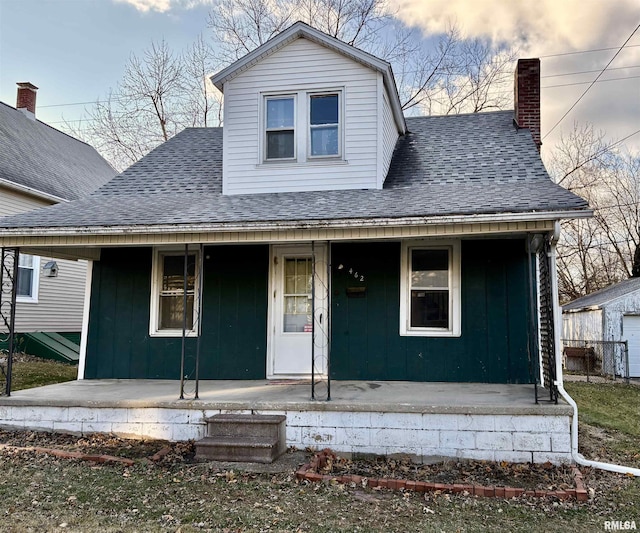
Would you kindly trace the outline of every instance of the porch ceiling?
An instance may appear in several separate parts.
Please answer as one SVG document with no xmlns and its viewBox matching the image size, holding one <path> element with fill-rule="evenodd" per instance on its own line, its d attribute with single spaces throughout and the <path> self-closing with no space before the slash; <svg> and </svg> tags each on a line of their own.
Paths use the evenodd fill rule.
<svg viewBox="0 0 640 533">
<path fill-rule="evenodd" d="M 234 410 L 247 410 L 387 412 L 510 415 L 572 415 L 572 409 L 566 404 L 535 404 L 533 385 L 484 384 L 471 383 L 424 383 L 393 381 L 332 381 L 332 401 L 310 401 L 310 382 L 294 382 L 280 383 L 263 380 L 248 381 L 240 380 L 200 381 L 200 400 L 178 400 L 180 381 L 166 380 L 81 380 L 14 392 L 10 397 L 0 397 L 0 405 L 54 407 L 151 407 Z"/>
</svg>

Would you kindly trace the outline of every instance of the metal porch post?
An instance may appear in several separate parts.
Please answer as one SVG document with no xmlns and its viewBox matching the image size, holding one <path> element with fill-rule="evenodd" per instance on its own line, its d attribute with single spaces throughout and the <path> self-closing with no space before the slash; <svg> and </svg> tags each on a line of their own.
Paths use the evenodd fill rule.
<svg viewBox="0 0 640 533">
<path fill-rule="evenodd" d="M 0 313 L 3 322 L 7 330 L 8 351 L 7 356 L 6 371 L 0 367 L 0 369 L 5 376 L 5 386 L 3 391 L 0 391 L 0 395 L 10 396 L 11 392 L 14 346 L 15 324 L 15 314 L 17 291 L 17 282 L 19 259 L 19 248 L 2 248 L 0 260 Z M 7 303 L 7 296 L 10 298 Z"/>
<path fill-rule="evenodd" d="M 315 321 L 315 297 L 316 275 L 315 241 L 311 241 L 312 259 L 312 269 L 311 304 L 311 314 L 312 318 L 311 323 L 311 399 L 315 401 L 315 328 L 316 330 Z"/>
<path fill-rule="evenodd" d="M 540 372 L 540 368 L 538 340 L 538 325 L 536 309 L 538 286 L 536 282 L 537 276 L 534 276 L 532 265 L 538 248 L 540 244 L 536 235 L 530 235 L 527 241 L 527 265 L 529 284 L 529 297 L 530 301 L 529 310 L 530 315 L 529 320 L 529 332 L 530 336 L 528 346 L 529 354 L 530 374 L 534 380 L 534 386 L 535 402 L 538 403 L 538 383 L 543 381 Z"/>
<path fill-rule="evenodd" d="M 185 362 L 186 331 L 187 313 L 187 301 L 188 279 L 188 244 L 185 244 L 184 252 L 183 275 L 183 311 L 182 332 L 181 355 L 180 387 L 180 399 L 184 399 Z"/>
<path fill-rule="evenodd" d="M 196 360 L 195 361 L 195 399 L 199 399 L 199 364 L 201 344 L 203 307 L 203 285 L 204 246 L 201 242 L 200 247 L 200 252 L 198 264 L 197 288 L 198 292 L 198 305 L 197 328 Z"/>
</svg>

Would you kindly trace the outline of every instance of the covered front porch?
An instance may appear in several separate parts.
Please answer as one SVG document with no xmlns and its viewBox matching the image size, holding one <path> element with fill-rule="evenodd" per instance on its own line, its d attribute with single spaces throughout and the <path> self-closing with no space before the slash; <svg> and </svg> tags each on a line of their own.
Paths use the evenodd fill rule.
<svg viewBox="0 0 640 533">
<path fill-rule="evenodd" d="M 0 397 L 0 426 L 84 434 L 100 432 L 135 438 L 167 439 L 177 441 L 203 438 L 206 432 L 206 418 L 219 413 L 281 414 L 286 416 L 286 438 L 288 446 L 317 449 L 329 447 L 342 453 L 409 454 L 419 459 L 436 456 L 515 462 L 569 462 L 571 409 L 564 403 L 535 404 L 533 385 L 456 383 L 424 383 L 401 381 L 332 381 L 332 401 L 311 401 L 309 381 L 231 380 L 200 380 L 199 399 L 180 399 L 180 382 L 172 380 L 106 380 L 82 380 L 15 392 L 9 397 Z"/>
</svg>

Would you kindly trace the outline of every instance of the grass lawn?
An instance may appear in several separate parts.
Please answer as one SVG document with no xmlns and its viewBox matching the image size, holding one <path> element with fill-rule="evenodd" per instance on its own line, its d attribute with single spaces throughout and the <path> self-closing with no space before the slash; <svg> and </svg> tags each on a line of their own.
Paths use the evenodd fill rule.
<svg viewBox="0 0 640 533">
<path fill-rule="evenodd" d="M 604 383 L 600 384 L 581 382 L 570 382 L 565 384 L 565 388 L 578 404 L 579 410 L 579 421 L 593 426 L 620 431 L 628 435 L 640 437 L 640 386 L 617 383 Z"/>
<path fill-rule="evenodd" d="M 585 503 L 527 498 L 505 500 L 433 493 L 422 494 L 366 489 L 353 485 L 296 483 L 291 472 L 275 473 L 253 473 L 234 470 L 212 463 L 169 462 L 157 464 L 140 460 L 132 467 L 97 465 L 55 458 L 33 452 L 0 450 L 0 499 L 3 503 L 0 531 L 152 532 L 156 531 L 287 532 L 378 532 L 564 532 L 590 532 L 603 530 L 605 520 L 619 519 L 639 521 L 640 484 L 620 477 L 611 485 L 600 484 L 593 500 Z"/>
<path fill-rule="evenodd" d="M 13 364 L 12 379 L 12 391 L 20 390 L 74 380 L 77 378 L 77 365 L 72 365 L 51 360 L 46 360 L 28 356 L 17 356 Z"/>
<path fill-rule="evenodd" d="M 171 452 L 157 463 L 145 459 L 167 444 L 159 441 L 126 441 L 107 436 L 77 437 L 22 431 L 0 432 L 0 531 L 148 532 L 165 531 L 189 533 L 202 531 L 229 532 L 378 532 L 579 532 L 604 531 L 606 520 L 634 521 L 640 529 L 640 479 L 584 468 L 585 483 L 592 491 L 589 502 L 526 498 L 508 500 L 481 498 L 460 494 L 397 492 L 334 484 L 310 484 L 296 481 L 293 474 L 296 464 L 309 460 L 309 453 L 288 454 L 283 469 L 268 472 L 246 471 L 228 464 L 191 462 L 188 443 L 173 444 Z M 590 459 L 635 461 L 640 467 L 638 421 L 639 391 L 622 385 L 570 383 L 566 386 L 580 406 L 582 452 Z M 28 446 L 41 446 L 125 456 L 136 460 L 133 467 L 112 464 L 98 464 L 58 458 L 24 449 Z"/>
<path fill-rule="evenodd" d="M 567 382 L 564 387 L 578 405 L 579 419 L 579 450 L 586 458 L 617 463 L 640 468 L 640 387 L 621 383 L 605 383 Z M 640 523 L 636 526 L 640 529 Z"/>
</svg>

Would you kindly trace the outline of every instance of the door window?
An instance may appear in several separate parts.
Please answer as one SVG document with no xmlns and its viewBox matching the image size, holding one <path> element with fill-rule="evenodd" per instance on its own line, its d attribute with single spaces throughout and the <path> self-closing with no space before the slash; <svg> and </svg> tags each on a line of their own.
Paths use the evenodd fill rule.
<svg viewBox="0 0 640 533">
<path fill-rule="evenodd" d="M 311 292 L 312 282 L 312 263 L 311 258 L 285 258 L 284 279 L 284 287 L 283 332 L 310 332 L 312 320 L 312 296 Z"/>
</svg>

